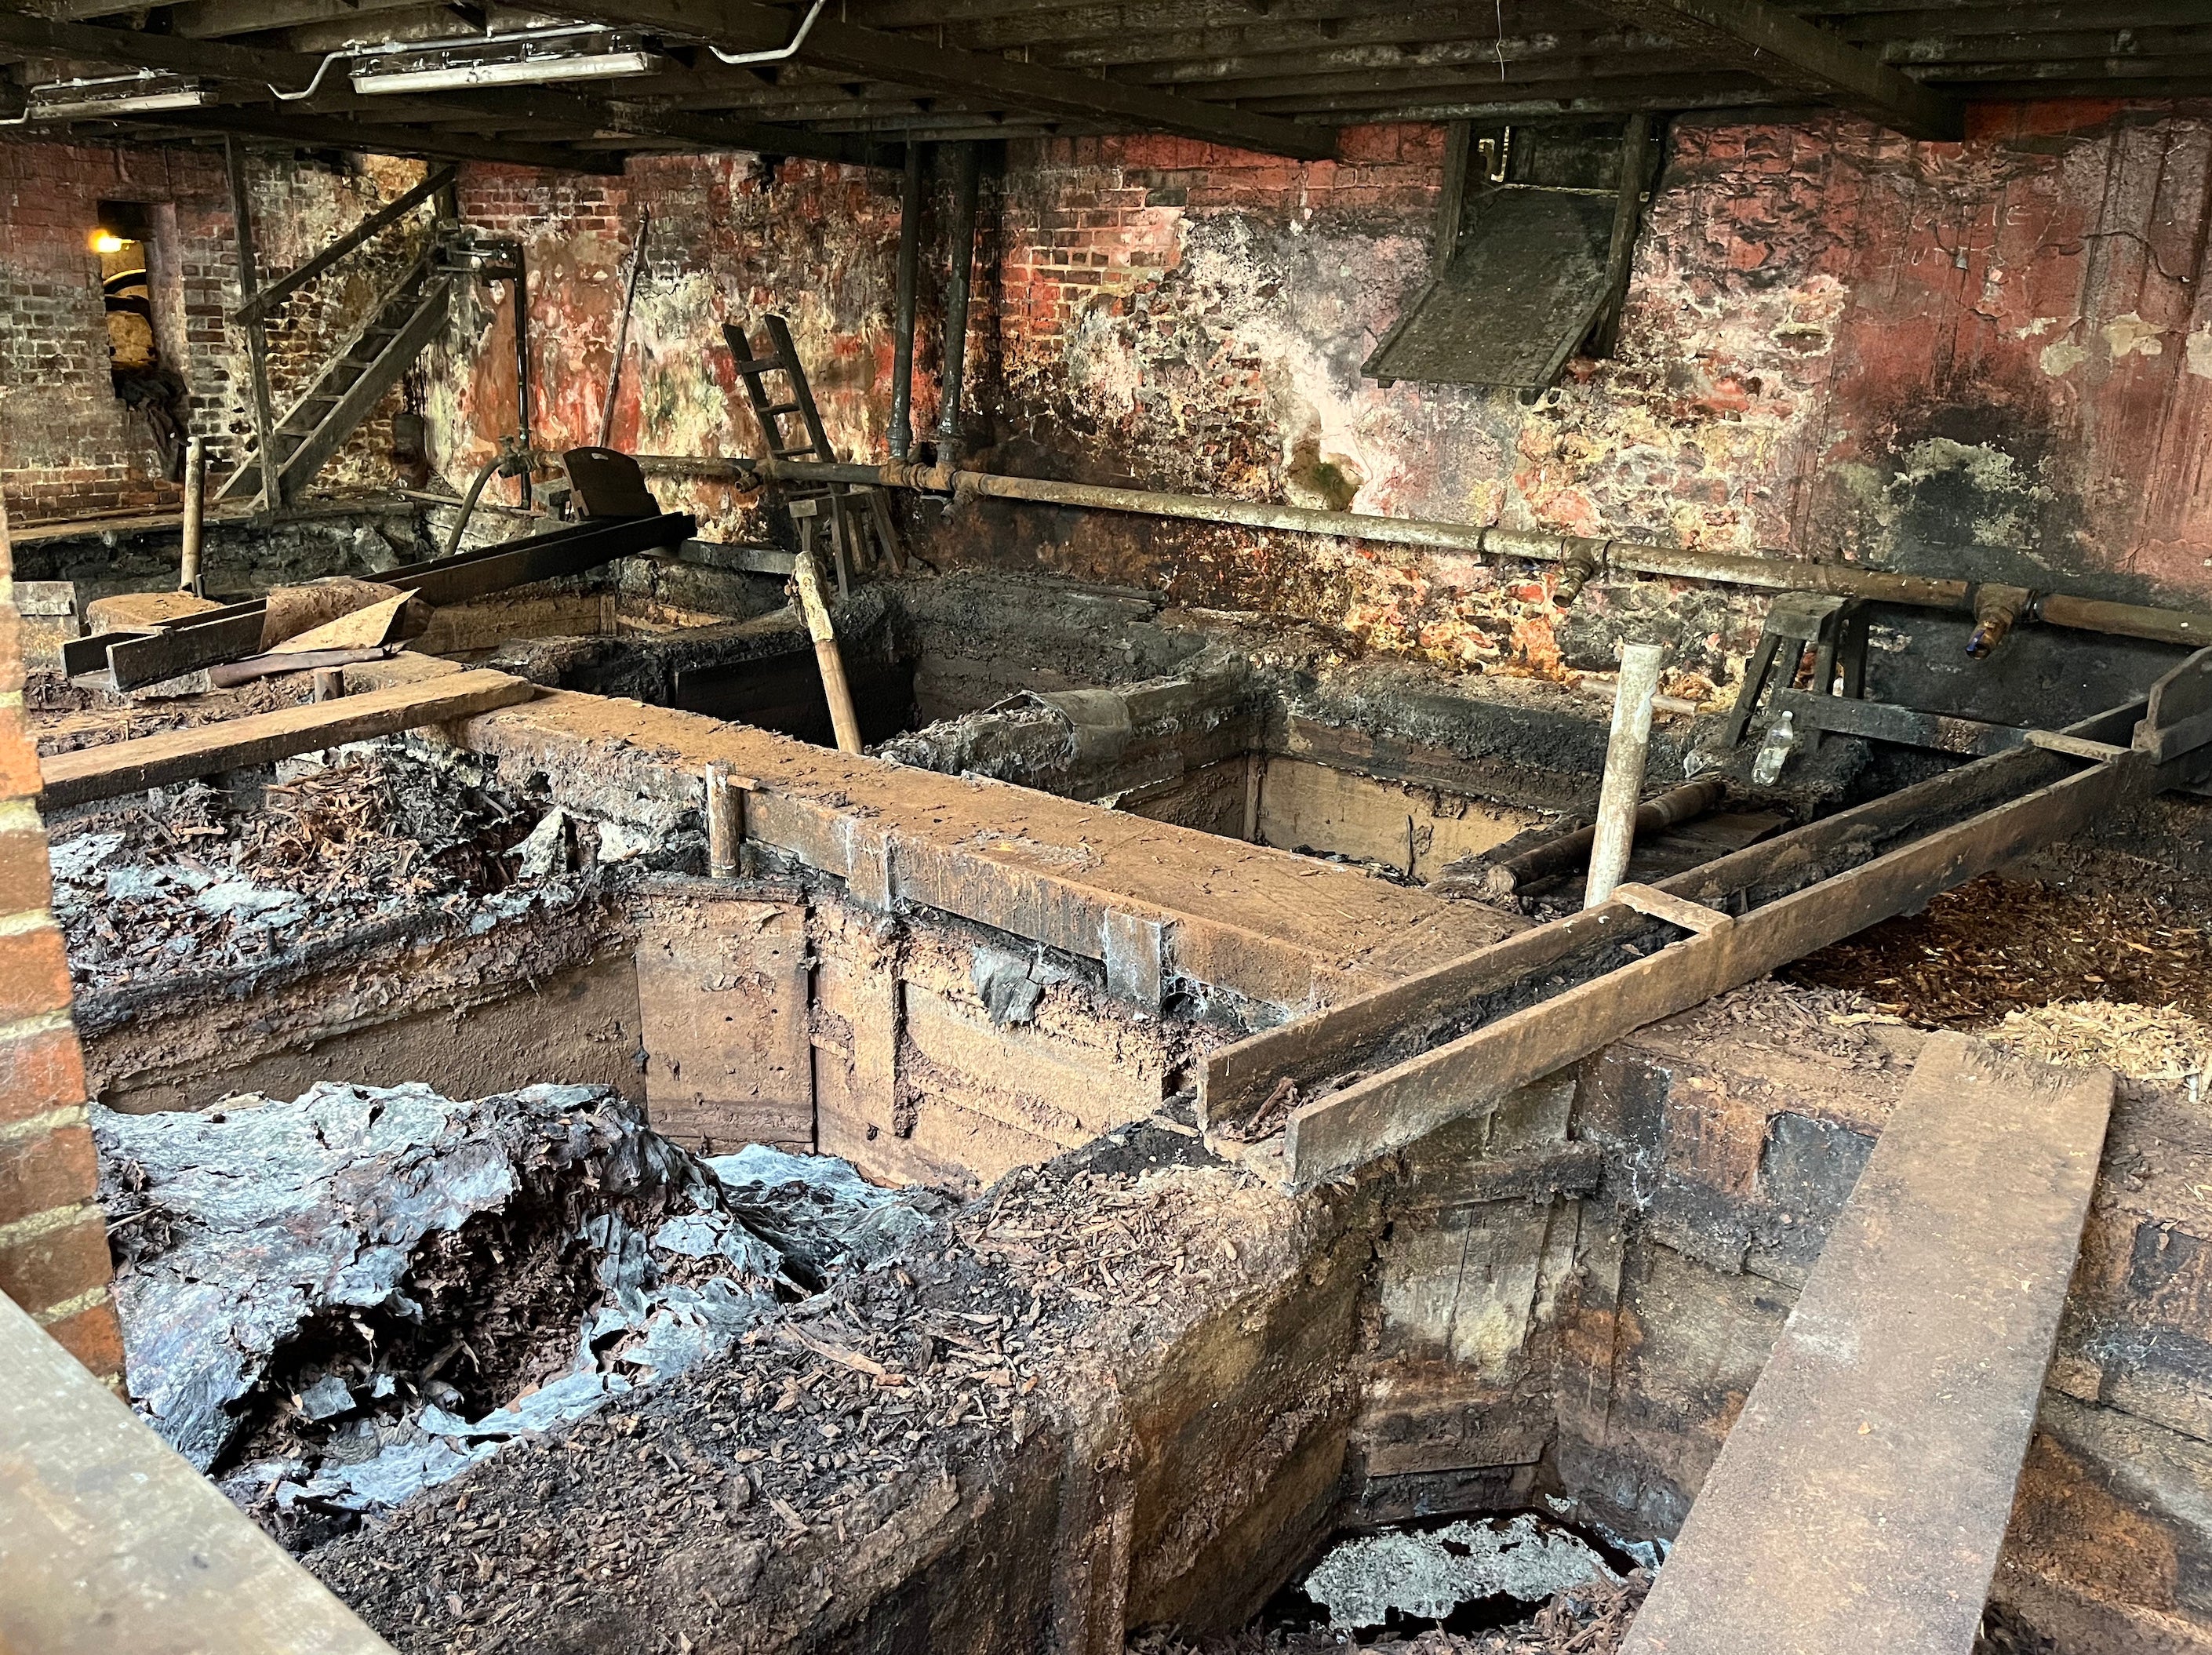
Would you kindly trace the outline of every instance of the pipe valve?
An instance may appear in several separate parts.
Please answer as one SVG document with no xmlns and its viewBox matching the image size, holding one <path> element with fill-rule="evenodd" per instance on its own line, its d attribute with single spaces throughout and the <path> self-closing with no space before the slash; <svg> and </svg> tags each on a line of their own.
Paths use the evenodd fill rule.
<svg viewBox="0 0 2212 1655">
<path fill-rule="evenodd" d="M 2038 594 L 2025 587 L 1984 582 L 1975 587 L 1973 605 L 1976 626 L 1966 651 L 1970 659 L 1981 660 L 1989 657 L 2016 624 L 2034 619 Z"/>
</svg>

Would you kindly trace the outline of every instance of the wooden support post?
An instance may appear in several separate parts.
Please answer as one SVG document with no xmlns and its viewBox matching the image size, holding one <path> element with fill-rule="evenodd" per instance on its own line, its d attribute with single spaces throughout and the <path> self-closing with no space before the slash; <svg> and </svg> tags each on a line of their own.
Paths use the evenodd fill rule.
<svg viewBox="0 0 2212 1655">
<path fill-rule="evenodd" d="M 739 877 L 743 828 L 744 792 L 736 783 L 728 765 L 718 763 L 709 765 L 705 779 L 705 812 L 708 829 L 709 877 L 720 880 L 732 880 Z"/>
<path fill-rule="evenodd" d="M 346 693 L 343 669 L 338 666 L 315 669 L 313 675 L 313 701 L 318 704 L 341 699 Z"/>
<path fill-rule="evenodd" d="M 1615 352 L 1626 301 L 1635 245 L 1653 176 L 1651 161 L 1654 117 L 1646 111 L 1630 115 L 1624 134 L 1614 222 L 1609 245 L 1605 304 L 1588 345 L 1591 356 L 1610 358 Z"/>
<path fill-rule="evenodd" d="M 1462 120 L 1448 124 L 1442 186 L 1439 193 L 1437 224 L 1431 259 L 1431 278 L 1442 278 L 1455 254 L 1462 228 L 1472 141 L 1472 122 Z"/>
<path fill-rule="evenodd" d="M 46 807 L 57 808 L 179 782 L 229 770 L 268 764 L 285 758 L 476 715 L 528 700 L 536 691 L 527 682 L 488 669 L 476 669 L 413 684 L 401 684 L 344 698 L 342 703 L 289 707 L 277 711 L 158 733 L 50 756 L 41 764 Z"/>
<path fill-rule="evenodd" d="M 795 557 L 793 574 L 800 604 L 816 653 L 838 748 L 848 753 L 860 753 L 864 747 L 817 563 L 810 550 L 803 550 Z"/>
<path fill-rule="evenodd" d="M 251 398 L 262 479 L 258 509 L 266 514 L 279 510 L 284 503 L 281 477 L 281 458 L 275 451 L 275 421 L 267 366 L 265 321 L 258 311 L 246 320 Z M 243 149 L 236 136 L 225 137 L 225 159 L 234 214 L 241 300 L 249 299 L 258 292 L 259 283 Z"/>
<path fill-rule="evenodd" d="M 182 540 L 179 589 L 203 596 L 203 555 L 205 464 L 205 444 L 203 437 L 196 434 L 188 439 L 184 483 Z"/>
<path fill-rule="evenodd" d="M 1647 764 L 1653 702 L 1665 653 L 1663 645 L 1632 642 L 1624 646 L 1586 889 L 1585 908 L 1602 904 L 1625 875 L 1632 849 L 1640 797 Z"/>
</svg>

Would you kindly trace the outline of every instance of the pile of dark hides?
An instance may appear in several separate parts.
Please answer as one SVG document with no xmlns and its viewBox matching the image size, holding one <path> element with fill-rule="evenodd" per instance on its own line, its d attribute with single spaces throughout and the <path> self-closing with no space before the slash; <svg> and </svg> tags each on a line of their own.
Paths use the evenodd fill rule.
<svg viewBox="0 0 2212 1655">
<path fill-rule="evenodd" d="M 133 1115 L 93 1109 L 114 1244 L 130 1394 L 157 1433 L 289 1542 L 301 1549 L 463 1471 L 522 1433 L 542 1431 L 722 1355 L 773 1306 L 818 1291 L 840 1270 L 879 1268 L 930 1243 L 946 1202 L 931 1191 L 870 1187 L 846 1162 L 756 1147 L 708 1161 L 647 1129 L 639 1108 L 605 1087 L 542 1086 L 469 1101 L 447 1100 L 419 1084 L 379 1089 L 325 1082 L 292 1102 L 237 1097 L 201 1111 Z"/>
</svg>

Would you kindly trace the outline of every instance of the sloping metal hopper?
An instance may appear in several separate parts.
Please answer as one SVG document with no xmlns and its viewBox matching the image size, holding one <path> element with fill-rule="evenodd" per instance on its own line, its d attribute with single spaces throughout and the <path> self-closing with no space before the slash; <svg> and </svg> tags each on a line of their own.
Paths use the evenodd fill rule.
<svg viewBox="0 0 2212 1655">
<path fill-rule="evenodd" d="M 1443 273 L 1422 289 L 1362 370 L 1386 385 L 1399 380 L 1537 389 L 1551 386 L 1597 319 L 1607 299 L 1608 253 L 1616 206 L 1611 194 L 1524 187 L 1492 190 L 1482 197 L 1479 218 Z"/>
</svg>

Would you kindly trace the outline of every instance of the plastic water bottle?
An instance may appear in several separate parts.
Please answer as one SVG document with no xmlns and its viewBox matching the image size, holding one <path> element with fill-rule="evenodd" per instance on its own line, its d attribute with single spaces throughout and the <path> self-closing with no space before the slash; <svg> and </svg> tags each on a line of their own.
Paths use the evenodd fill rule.
<svg viewBox="0 0 2212 1655">
<path fill-rule="evenodd" d="M 1764 737 L 1752 768 L 1752 779 L 1756 786 L 1771 787 L 1777 782 L 1786 762 L 1798 743 L 1792 713 L 1785 710 Z"/>
</svg>

